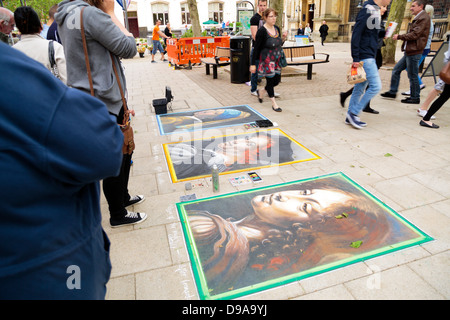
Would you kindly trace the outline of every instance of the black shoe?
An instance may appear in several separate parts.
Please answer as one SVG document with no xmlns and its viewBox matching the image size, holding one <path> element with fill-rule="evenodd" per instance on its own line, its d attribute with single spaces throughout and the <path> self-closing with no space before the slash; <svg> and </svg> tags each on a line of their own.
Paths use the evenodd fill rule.
<svg viewBox="0 0 450 320">
<path fill-rule="evenodd" d="M 379 111 L 375 110 L 370 107 L 365 107 L 363 110 L 363 112 L 375 114 L 379 114 Z"/>
<path fill-rule="evenodd" d="M 345 101 L 347 98 L 348 97 L 345 92 L 341 92 L 340 95 L 340 103 L 343 108 L 345 107 Z"/>
<path fill-rule="evenodd" d="M 396 96 L 396 93 L 392 93 L 389 91 L 386 92 L 381 94 L 382 97 L 387 98 L 394 98 L 395 100 Z"/>
<path fill-rule="evenodd" d="M 420 99 L 414 99 L 409 97 L 401 100 L 402 103 L 411 104 L 420 104 Z"/>
<path fill-rule="evenodd" d="M 130 205 L 138 204 L 144 201 L 145 199 L 144 195 L 137 195 L 130 197 L 130 198 L 126 204 L 125 202 L 125 207 L 132 206 Z"/>
<path fill-rule="evenodd" d="M 261 98 L 260 97 L 258 88 L 256 91 L 258 98 L 258 100 L 261 104 L 263 101 L 263 99 Z"/>
<path fill-rule="evenodd" d="M 147 215 L 144 213 L 139 213 L 131 212 L 127 211 L 127 213 L 123 218 L 117 219 L 110 219 L 110 223 L 112 228 L 141 223 L 147 219 Z"/>
<path fill-rule="evenodd" d="M 439 126 L 433 123 L 432 125 L 427 124 L 425 121 L 421 120 L 420 120 L 419 124 L 422 126 L 429 128 L 433 128 L 435 129 L 439 128 Z"/>
</svg>

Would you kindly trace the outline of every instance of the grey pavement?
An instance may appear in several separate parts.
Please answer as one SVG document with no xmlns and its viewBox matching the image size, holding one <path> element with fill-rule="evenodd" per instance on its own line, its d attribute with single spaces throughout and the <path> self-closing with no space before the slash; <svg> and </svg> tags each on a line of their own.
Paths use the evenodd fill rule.
<svg viewBox="0 0 450 320">
<path fill-rule="evenodd" d="M 346 110 L 339 105 L 339 92 L 348 90 L 351 86 L 346 83 L 346 72 L 351 62 L 348 43 L 329 43 L 324 46 L 316 43 L 316 52 L 330 53 L 330 63 L 314 66 L 313 80 L 308 81 L 305 76 L 284 77 L 275 91 L 282 94 L 277 103 L 284 109 L 280 114 L 272 111 L 268 98 L 261 105 L 245 84 L 231 84 L 229 72 L 224 68 L 219 69 L 218 80 L 206 75 L 204 66 L 194 66 L 192 70 L 174 70 L 166 62 L 150 63 L 150 55 L 124 61 L 130 105 L 136 112 L 133 124 L 136 146 L 129 186 L 130 194 L 145 194 L 146 201 L 130 209 L 147 213 L 150 217 L 140 225 L 111 229 L 109 225 L 109 215 L 105 198 L 101 202 L 104 228 L 111 240 L 112 275 L 107 287 L 107 299 L 133 300 L 156 299 L 199 299 L 176 207 L 180 196 L 195 192 L 198 198 L 213 196 L 213 191 L 207 179 L 200 179 L 206 186 L 187 191 L 183 183 L 172 184 L 161 145 L 181 137 L 160 136 L 154 111 L 151 105 L 152 99 L 163 98 L 165 86 L 170 86 L 174 95 L 173 112 L 247 104 L 278 124 L 280 129 L 321 157 L 321 159 L 281 166 L 271 171 L 259 172 L 263 178 L 260 187 L 341 171 L 436 240 L 424 244 L 385 255 L 312 277 L 243 297 L 252 299 L 450 299 L 450 102 L 446 103 L 436 115 L 440 129 L 434 130 L 419 126 L 420 119 L 416 114 L 417 105 L 400 104 L 400 95 L 394 100 L 387 100 L 378 96 L 372 100 L 372 107 L 381 113 L 377 115 L 362 113 L 360 118 L 369 125 L 361 131 L 344 124 Z M 388 89 L 391 70 L 384 67 L 380 70 L 384 91 Z M 220 194 L 239 191 L 222 178 Z M 435 83 L 427 77 L 424 82 L 427 86 L 421 93 L 422 102 Z M 405 91 L 409 86 L 405 71 L 402 75 L 400 90 Z M 186 134 L 182 139 L 191 139 L 190 134 Z M 303 75 L 305 70 L 299 68 L 299 73 Z"/>
</svg>

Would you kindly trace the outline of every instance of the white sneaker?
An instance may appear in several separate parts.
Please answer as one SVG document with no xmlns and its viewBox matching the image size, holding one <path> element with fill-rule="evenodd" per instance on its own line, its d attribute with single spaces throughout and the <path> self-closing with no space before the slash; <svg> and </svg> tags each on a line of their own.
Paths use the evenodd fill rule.
<svg viewBox="0 0 450 320">
<path fill-rule="evenodd" d="M 280 94 L 275 92 L 274 93 L 274 97 L 276 98 L 280 97 Z"/>
<path fill-rule="evenodd" d="M 258 95 L 257 91 L 251 91 L 251 95 L 259 97 L 258 96 Z"/>
<path fill-rule="evenodd" d="M 427 113 L 427 110 L 419 109 L 418 108 L 417 113 L 418 116 L 423 118 Z M 433 120 L 437 118 L 435 116 L 431 116 L 432 121 Z"/>
<path fill-rule="evenodd" d="M 411 93 L 409 89 L 408 91 L 402 92 L 402 95 L 411 95 Z M 423 85 L 420 85 L 420 90 L 424 89 L 426 87 L 425 84 L 421 84 Z"/>
</svg>

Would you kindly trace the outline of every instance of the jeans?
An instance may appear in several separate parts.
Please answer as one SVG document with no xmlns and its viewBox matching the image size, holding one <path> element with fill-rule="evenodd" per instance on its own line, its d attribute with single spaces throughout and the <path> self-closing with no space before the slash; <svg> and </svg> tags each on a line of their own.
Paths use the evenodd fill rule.
<svg viewBox="0 0 450 320">
<path fill-rule="evenodd" d="M 364 63 L 363 67 L 366 73 L 367 80 L 361 83 L 355 84 L 349 104 L 348 111 L 354 115 L 358 115 L 361 111 L 370 101 L 381 89 L 381 82 L 375 58 L 361 59 Z"/>
<path fill-rule="evenodd" d="M 391 82 L 390 87 L 390 92 L 396 94 L 398 90 L 400 79 L 400 75 L 402 71 L 406 69 L 410 83 L 411 99 L 420 99 L 420 86 L 418 78 L 419 61 L 422 56 L 422 54 L 408 56 L 405 54 L 397 63 L 394 68 L 392 72 Z"/>
<path fill-rule="evenodd" d="M 154 56 L 159 49 L 160 53 L 164 53 L 164 50 L 159 40 L 153 40 L 153 45 L 152 56 L 153 54 Z"/>
<path fill-rule="evenodd" d="M 251 92 L 255 92 L 257 89 L 258 73 L 257 71 L 255 73 L 251 73 Z M 255 60 L 255 62 L 256 70 L 258 70 L 259 62 L 259 60 Z M 252 58 L 252 57 L 254 49 L 252 47 L 251 54 L 251 60 Z"/>
</svg>

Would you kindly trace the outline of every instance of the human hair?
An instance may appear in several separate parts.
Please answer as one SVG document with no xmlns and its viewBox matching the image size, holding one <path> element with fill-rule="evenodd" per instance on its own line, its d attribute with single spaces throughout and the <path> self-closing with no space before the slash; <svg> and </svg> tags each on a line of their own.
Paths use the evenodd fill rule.
<svg viewBox="0 0 450 320">
<path fill-rule="evenodd" d="M 24 6 L 16 9 L 14 13 L 14 17 L 16 25 L 19 30 L 21 34 L 34 34 L 39 33 L 42 29 L 41 23 L 38 15 L 32 7 L 28 6 Z"/>
<path fill-rule="evenodd" d="M 427 0 L 413 0 L 413 2 L 416 2 L 418 6 L 423 6 L 424 9 L 427 4 Z"/>
<path fill-rule="evenodd" d="M 275 16 L 278 16 L 278 12 L 274 9 L 272 8 L 268 8 L 263 12 L 262 17 L 265 20 L 267 18 L 270 13 L 274 13 Z"/>
<path fill-rule="evenodd" d="M 425 11 L 429 14 L 430 18 L 433 18 L 434 14 L 434 7 L 431 5 L 427 4 L 425 7 Z"/>
<path fill-rule="evenodd" d="M 267 0 L 258 0 L 258 4 L 262 2 L 266 2 L 267 4 Z"/>
<path fill-rule="evenodd" d="M 94 6 L 98 8 L 99 8 L 100 4 L 101 4 L 102 0 L 83 0 L 88 3 L 92 6 Z"/>
<path fill-rule="evenodd" d="M 0 7 L 0 20 L 2 20 L 9 23 L 10 21 L 10 17 L 14 15 L 9 9 L 2 7 Z"/>
<path fill-rule="evenodd" d="M 50 19 L 54 19 L 54 16 L 57 11 L 58 7 L 58 4 L 56 4 L 52 6 L 49 10 L 49 17 Z"/>
</svg>

